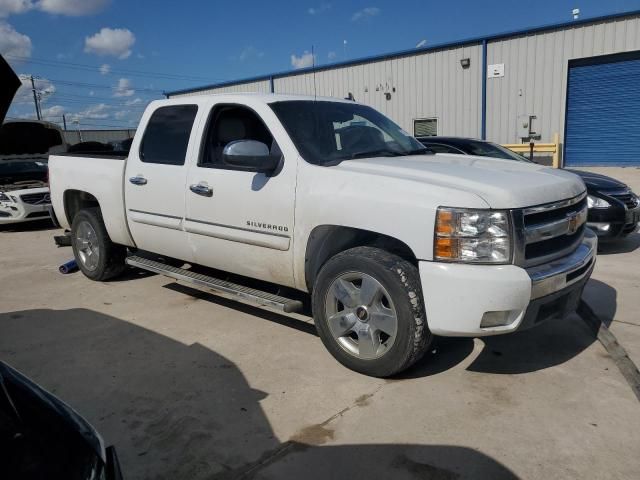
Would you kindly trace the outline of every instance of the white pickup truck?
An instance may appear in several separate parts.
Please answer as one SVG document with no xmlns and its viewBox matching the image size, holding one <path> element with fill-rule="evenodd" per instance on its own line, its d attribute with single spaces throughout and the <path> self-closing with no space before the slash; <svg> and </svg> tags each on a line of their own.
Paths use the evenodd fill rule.
<svg viewBox="0 0 640 480">
<path fill-rule="evenodd" d="M 60 224 L 71 229 L 74 254 L 83 273 L 92 280 L 103 281 L 122 273 L 128 264 L 288 312 L 303 308 L 295 293 L 310 294 L 315 324 L 326 349 L 347 367 L 372 376 L 390 376 L 412 365 L 428 348 L 433 336 L 478 336 L 510 333 L 552 318 L 561 319 L 574 309 L 594 266 L 597 239 L 585 226 L 587 208 L 585 186 L 578 176 L 565 171 L 505 160 L 431 153 L 384 115 L 365 105 L 333 99 L 281 95 L 241 94 L 196 96 L 152 102 L 145 111 L 128 155 L 50 156 L 51 199 Z M 188 263 L 180 268 L 135 253 L 139 249 Z M 216 268 L 217 274 L 202 273 L 197 265 Z M 234 281 L 220 277 L 220 271 L 232 273 Z"/>
</svg>

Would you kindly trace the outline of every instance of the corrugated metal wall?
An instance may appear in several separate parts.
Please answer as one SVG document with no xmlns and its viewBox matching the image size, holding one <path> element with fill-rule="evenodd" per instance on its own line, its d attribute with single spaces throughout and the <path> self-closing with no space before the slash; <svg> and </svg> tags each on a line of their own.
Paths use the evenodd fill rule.
<svg viewBox="0 0 640 480">
<path fill-rule="evenodd" d="M 503 143 L 521 142 L 516 131 L 518 115 L 537 115 L 534 126 L 544 141 L 549 141 L 555 132 L 562 136 L 564 131 L 567 73 L 568 60 L 573 59 L 636 50 L 640 50 L 640 16 L 626 18 L 532 34 L 489 42 L 487 54 L 488 65 L 505 63 L 505 76 L 500 78 L 488 78 L 487 83 L 487 139 Z"/>
<path fill-rule="evenodd" d="M 268 80 L 260 81 L 238 84 L 224 87 L 221 87 L 181 94 L 172 95 L 171 97 L 174 98 L 190 95 L 199 95 L 227 93 L 242 93 L 251 92 L 270 93 L 270 84 Z"/>
<path fill-rule="evenodd" d="M 413 119 L 436 117 L 438 121 L 438 134 L 476 136 L 480 129 L 481 67 L 482 52 L 480 45 L 470 45 L 427 53 L 316 72 L 317 95 L 344 98 L 351 92 L 357 101 L 370 105 L 392 118 L 406 130 L 413 133 Z M 314 95 L 313 72 L 273 79 L 275 93 Z M 463 69 L 459 61 L 464 58 L 470 58 L 470 68 Z"/>
<path fill-rule="evenodd" d="M 592 23 L 571 25 L 501 38 L 489 38 L 487 46 L 487 64 L 505 64 L 504 77 L 487 79 L 487 139 L 502 143 L 520 142 L 517 130 L 518 116 L 536 115 L 535 128 L 544 142 L 551 141 L 553 133 L 564 134 L 567 67 L 569 59 L 640 50 L 640 15 L 634 14 L 624 17 L 596 20 Z M 476 42 L 413 55 L 373 60 L 316 72 L 317 95 L 344 98 L 351 92 L 357 101 L 373 106 L 389 116 L 409 132 L 413 132 L 413 119 L 438 117 L 438 135 L 481 137 L 482 59 L 482 45 Z M 274 77 L 275 93 L 314 94 L 313 73 L 293 73 Z M 191 94 L 258 91 L 270 92 L 269 79 L 198 91 Z M 462 69 L 460 63 L 462 58 L 469 58 L 471 62 L 469 69 Z M 388 101 L 385 93 L 392 94 Z"/>
</svg>

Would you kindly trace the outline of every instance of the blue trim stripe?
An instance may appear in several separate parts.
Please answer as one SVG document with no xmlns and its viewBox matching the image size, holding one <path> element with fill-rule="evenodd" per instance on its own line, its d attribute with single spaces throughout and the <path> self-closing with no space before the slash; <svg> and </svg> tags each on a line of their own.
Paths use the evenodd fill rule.
<svg viewBox="0 0 640 480">
<path fill-rule="evenodd" d="M 486 141 L 486 124 L 487 118 L 486 114 L 487 94 L 487 40 L 485 39 L 482 43 L 482 74 L 481 87 L 482 91 L 481 106 L 481 139 Z"/>
<path fill-rule="evenodd" d="M 624 18 L 628 18 L 640 15 L 640 10 L 630 11 L 603 16 L 545 25 L 522 30 L 510 31 L 487 36 L 469 38 L 457 41 L 442 43 L 422 48 L 415 48 L 381 55 L 364 57 L 358 59 L 321 66 L 311 67 L 295 70 L 288 70 L 254 77 L 223 82 L 198 87 L 167 92 L 166 96 L 191 93 L 199 91 L 260 81 L 273 81 L 273 79 L 313 72 L 324 71 L 378 61 L 422 54 L 438 50 L 472 44 L 480 44 L 501 39 L 549 31 L 564 28 L 569 28 L 582 25 Z"/>
</svg>

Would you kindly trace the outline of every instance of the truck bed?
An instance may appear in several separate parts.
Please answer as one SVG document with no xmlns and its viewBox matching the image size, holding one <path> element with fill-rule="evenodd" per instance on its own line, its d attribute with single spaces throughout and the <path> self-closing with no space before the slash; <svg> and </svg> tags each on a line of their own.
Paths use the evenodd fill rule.
<svg viewBox="0 0 640 480">
<path fill-rule="evenodd" d="M 128 246 L 135 246 L 128 229 L 124 201 L 123 182 L 127 156 L 119 152 L 98 152 L 58 155 L 52 155 L 49 159 L 49 174 L 52 204 L 62 228 L 71 228 L 70 221 L 65 214 L 65 197 L 76 195 L 86 191 L 88 195 L 82 194 L 83 198 L 95 198 L 100 206 L 107 231 L 112 240 L 116 243 Z"/>
</svg>

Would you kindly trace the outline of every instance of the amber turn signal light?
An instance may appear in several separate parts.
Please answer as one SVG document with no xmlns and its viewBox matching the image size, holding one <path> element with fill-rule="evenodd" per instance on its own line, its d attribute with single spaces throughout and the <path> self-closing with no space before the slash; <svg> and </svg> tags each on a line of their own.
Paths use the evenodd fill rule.
<svg viewBox="0 0 640 480">
<path fill-rule="evenodd" d="M 436 238 L 435 251 L 436 257 L 441 258 L 456 258 L 458 254 L 457 251 L 458 243 L 458 239 L 448 238 Z"/>
<path fill-rule="evenodd" d="M 453 212 L 445 210 L 439 210 L 437 214 L 436 231 L 437 236 L 450 236 L 453 232 Z"/>
</svg>

